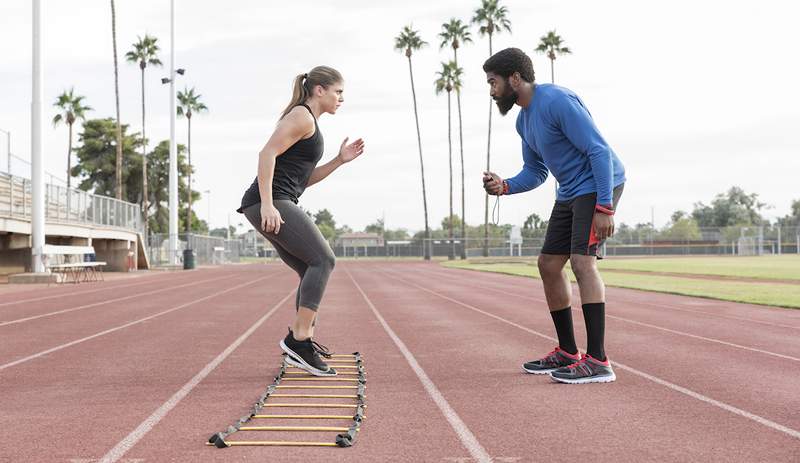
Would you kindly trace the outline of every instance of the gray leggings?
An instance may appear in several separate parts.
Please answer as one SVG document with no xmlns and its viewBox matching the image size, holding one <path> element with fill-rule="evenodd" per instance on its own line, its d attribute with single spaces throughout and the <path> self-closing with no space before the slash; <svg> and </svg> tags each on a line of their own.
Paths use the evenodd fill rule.
<svg viewBox="0 0 800 463">
<path fill-rule="evenodd" d="M 278 234 L 268 233 L 261 228 L 260 202 L 243 209 L 244 214 L 249 221 L 273 246 L 283 261 L 301 277 L 296 299 L 296 308 L 305 307 L 317 311 L 330 275 L 335 265 L 335 257 L 329 245 L 311 218 L 299 207 L 290 200 L 274 200 L 273 205 L 279 211 L 284 222 L 281 226 Z"/>
</svg>

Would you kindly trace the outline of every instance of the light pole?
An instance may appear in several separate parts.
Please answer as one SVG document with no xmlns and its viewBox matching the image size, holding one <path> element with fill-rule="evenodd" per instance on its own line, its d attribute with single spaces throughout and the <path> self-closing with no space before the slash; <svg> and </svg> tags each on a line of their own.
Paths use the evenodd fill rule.
<svg viewBox="0 0 800 463">
<path fill-rule="evenodd" d="M 168 193 L 169 215 L 169 234 L 170 264 L 177 265 L 177 244 L 178 239 L 177 235 L 178 221 L 178 190 L 177 153 L 175 137 L 175 122 L 176 117 L 175 100 L 176 97 L 174 83 L 175 76 L 174 55 L 174 24 L 175 26 L 174 15 L 175 9 L 174 0 L 170 0 L 170 75 L 169 79 L 170 87 L 169 95 L 170 101 L 170 133 L 169 156 L 169 186 Z"/>
<path fill-rule="evenodd" d="M 5 131 L 7 130 L 0 129 L 0 132 L 4 133 L 7 137 L 7 172 L 10 176 L 11 174 L 11 145 L 10 141 L 11 139 L 11 135 L 10 131 Z"/>
<path fill-rule="evenodd" d="M 34 0 L 32 7 L 32 98 L 31 109 L 31 142 L 32 164 L 31 170 L 32 186 L 32 215 L 31 220 L 32 228 L 31 232 L 32 244 L 32 271 L 37 274 L 45 271 L 42 252 L 45 241 L 45 209 L 44 184 L 42 158 L 42 53 L 41 40 L 42 36 L 41 5 L 41 0 Z"/>
<path fill-rule="evenodd" d="M 176 96 L 174 82 L 176 74 L 184 75 L 184 69 L 175 70 L 175 57 L 174 53 L 175 47 L 174 27 L 175 23 L 174 16 L 175 11 L 174 0 L 170 0 L 170 76 L 161 80 L 163 84 L 170 83 L 170 89 L 169 93 L 170 103 L 170 133 L 169 156 L 169 185 L 168 194 L 169 216 L 169 245 L 170 265 L 177 265 L 177 259 L 178 237 L 177 233 L 178 225 L 178 190 L 177 149 L 175 137 L 176 110 L 175 105 Z"/>
</svg>

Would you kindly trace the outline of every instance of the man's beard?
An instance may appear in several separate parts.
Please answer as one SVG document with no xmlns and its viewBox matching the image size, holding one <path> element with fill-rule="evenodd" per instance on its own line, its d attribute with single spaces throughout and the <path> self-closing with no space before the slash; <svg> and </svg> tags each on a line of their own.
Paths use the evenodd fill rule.
<svg viewBox="0 0 800 463">
<path fill-rule="evenodd" d="M 511 91 L 495 99 L 495 101 L 501 115 L 505 116 L 511 109 L 517 101 L 519 94 L 515 91 L 511 90 Z"/>
</svg>

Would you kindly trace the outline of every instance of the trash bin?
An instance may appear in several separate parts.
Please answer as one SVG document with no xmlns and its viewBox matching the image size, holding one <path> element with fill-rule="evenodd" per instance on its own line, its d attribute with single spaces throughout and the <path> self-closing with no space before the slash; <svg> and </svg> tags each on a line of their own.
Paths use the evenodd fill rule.
<svg viewBox="0 0 800 463">
<path fill-rule="evenodd" d="M 184 249 L 183 254 L 183 269 L 186 270 L 195 268 L 195 255 L 193 249 Z"/>
</svg>

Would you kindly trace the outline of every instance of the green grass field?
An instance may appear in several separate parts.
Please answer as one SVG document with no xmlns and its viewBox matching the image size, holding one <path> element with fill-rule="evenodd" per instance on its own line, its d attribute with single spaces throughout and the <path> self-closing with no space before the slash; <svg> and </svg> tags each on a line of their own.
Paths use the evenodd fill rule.
<svg viewBox="0 0 800 463">
<path fill-rule="evenodd" d="M 600 261 L 599 265 L 601 269 L 628 270 L 656 272 L 663 272 L 762 279 L 777 279 L 796 280 L 800 281 L 800 255 L 792 254 L 777 256 L 729 257 L 690 257 L 668 258 L 611 258 Z"/>
<path fill-rule="evenodd" d="M 767 278 L 800 279 L 800 259 L 796 256 L 775 256 L 771 257 L 688 258 L 616 259 L 603 261 L 601 267 L 625 270 L 686 273 L 688 277 L 605 272 L 602 277 L 608 286 L 643 290 L 723 300 L 792 308 L 800 308 L 800 283 L 749 282 L 702 279 L 693 279 L 689 275 L 697 274 L 735 276 L 753 278 Z M 539 278 L 538 269 L 529 263 L 471 263 L 467 261 L 443 262 L 447 267 L 484 271 Z M 705 267 L 716 273 L 704 273 Z M 572 273 L 568 272 L 569 277 L 574 281 Z"/>
</svg>

